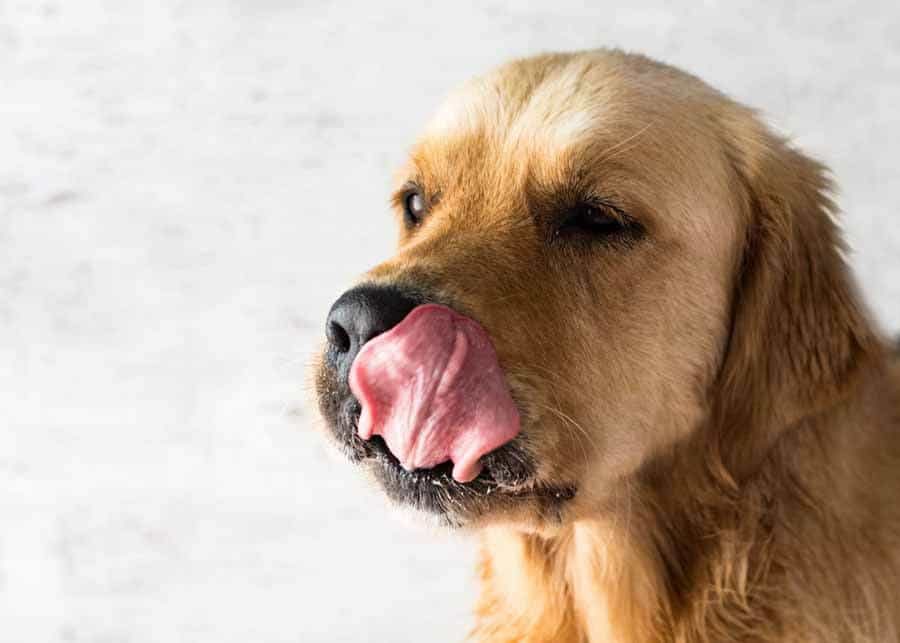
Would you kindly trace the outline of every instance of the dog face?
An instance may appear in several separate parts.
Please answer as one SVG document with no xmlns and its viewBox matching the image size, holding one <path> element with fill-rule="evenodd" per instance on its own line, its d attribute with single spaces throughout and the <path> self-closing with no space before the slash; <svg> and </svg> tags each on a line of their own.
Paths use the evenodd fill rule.
<svg viewBox="0 0 900 643">
<path fill-rule="evenodd" d="M 316 365 L 318 404 L 331 434 L 348 456 L 372 473 L 390 497 L 455 525 L 510 521 L 535 528 L 574 518 L 608 496 L 652 457 L 692 435 L 710 412 L 710 391 L 722 369 L 734 325 L 733 296 L 741 271 L 754 198 L 746 177 L 760 164 L 763 133 L 752 115 L 693 77 L 640 57 L 610 51 L 546 56 L 511 63 L 463 87 L 441 107 L 401 170 L 394 198 L 399 237 L 396 255 L 374 268 L 336 302 L 328 320 L 328 342 Z"/>
</svg>

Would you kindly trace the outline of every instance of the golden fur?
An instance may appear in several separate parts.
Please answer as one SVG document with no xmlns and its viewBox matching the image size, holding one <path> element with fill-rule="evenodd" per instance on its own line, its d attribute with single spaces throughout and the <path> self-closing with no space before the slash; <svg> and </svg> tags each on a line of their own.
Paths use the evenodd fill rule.
<svg viewBox="0 0 900 643">
<path fill-rule="evenodd" d="M 480 517 L 472 523 L 481 538 L 480 591 L 473 641 L 568 641 L 699 642 L 758 641 L 900 641 L 900 366 L 859 301 L 844 259 L 825 170 L 767 129 L 755 115 L 690 75 L 639 56 L 597 51 L 517 60 L 455 92 L 430 123 L 399 178 L 422 185 L 430 204 L 429 218 L 414 230 L 403 226 L 397 254 L 365 277 L 374 282 L 427 283 L 480 321 L 492 336 L 523 418 L 523 439 L 545 482 L 576 485 L 578 494 L 555 516 L 526 504 Z M 601 194 L 641 223 L 647 234 L 640 241 L 615 247 L 553 242 L 549 223 L 568 193 Z"/>
</svg>

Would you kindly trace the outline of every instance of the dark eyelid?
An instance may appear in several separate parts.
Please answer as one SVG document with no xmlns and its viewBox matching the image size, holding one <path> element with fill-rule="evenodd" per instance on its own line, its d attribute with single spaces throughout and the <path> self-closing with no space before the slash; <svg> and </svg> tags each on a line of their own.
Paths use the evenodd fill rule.
<svg viewBox="0 0 900 643">
<path fill-rule="evenodd" d="M 616 200 L 610 197 L 592 194 L 577 196 L 571 196 L 565 200 L 564 205 L 554 207 L 557 213 L 555 226 L 562 226 L 571 215 L 574 210 L 580 206 L 590 206 L 617 220 L 626 228 L 643 228 L 637 219 L 629 214 Z"/>
<path fill-rule="evenodd" d="M 418 183 L 412 180 L 406 182 L 392 195 L 391 200 L 392 205 L 397 208 L 403 209 L 405 200 L 411 195 L 415 193 L 420 193 L 424 199 L 425 197 L 425 193 Z"/>
<path fill-rule="evenodd" d="M 414 193 L 420 194 L 424 200 L 429 210 L 440 202 L 443 193 L 439 190 L 431 194 L 424 189 L 419 181 L 415 180 L 408 180 L 392 195 L 390 201 L 393 206 L 402 210 L 404 207 L 404 203 L 407 198 Z"/>
<path fill-rule="evenodd" d="M 583 203 L 602 210 L 606 213 L 613 216 L 621 221 L 623 225 L 630 225 L 639 223 L 632 217 L 621 207 L 613 200 L 607 197 L 589 196 L 583 200 Z"/>
<path fill-rule="evenodd" d="M 557 210 L 558 214 L 551 230 L 551 239 L 554 243 L 565 236 L 571 240 L 588 246 L 594 243 L 629 245 L 644 237 L 646 231 L 643 225 L 612 198 L 583 192 L 579 195 L 570 193 L 567 204 Z M 603 218 L 615 223 L 617 229 L 606 230 L 601 228 L 602 223 L 598 223 L 596 227 L 592 225 L 585 226 L 580 217 L 584 211 L 584 207 L 594 210 Z"/>
</svg>

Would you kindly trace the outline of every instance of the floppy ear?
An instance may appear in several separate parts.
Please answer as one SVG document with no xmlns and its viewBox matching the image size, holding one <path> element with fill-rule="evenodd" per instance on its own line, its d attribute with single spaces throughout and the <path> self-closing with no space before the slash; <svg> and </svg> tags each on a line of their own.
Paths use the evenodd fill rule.
<svg viewBox="0 0 900 643">
<path fill-rule="evenodd" d="M 800 153 L 785 141 L 766 131 L 753 114 L 746 113 L 738 120 L 724 124 L 726 145 L 742 191 L 746 222 L 743 249 L 733 291 L 731 332 L 714 399 L 723 464 L 755 461 L 784 428 L 839 401 L 851 387 L 863 361 L 879 344 L 857 297 L 850 273 L 843 259 L 844 247 L 834 220 L 835 207 L 828 195 L 831 186 L 823 166 Z"/>
</svg>

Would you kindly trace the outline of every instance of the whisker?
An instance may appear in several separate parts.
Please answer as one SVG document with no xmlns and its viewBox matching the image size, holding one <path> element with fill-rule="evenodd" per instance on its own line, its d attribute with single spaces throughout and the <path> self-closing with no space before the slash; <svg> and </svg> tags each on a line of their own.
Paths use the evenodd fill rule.
<svg viewBox="0 0 900 643">
<path fill-rule="evenodd" d="M 563 421 L 563 425 L 574 432 L 573 433 L 586 461 L 588 460 L 590 454 L 588 448 L 596 449 L 597 443 L 587 430 L 572 418 L 556 407 L 538 403 L 539 407 L 553 414 Z"/>
<path fill-rule="evenodd" d="M 600 157 L 601 161 L 607 161 L 622 153 L 626 152 L 634 148 L 634 145 L 625 149 L 620 149 L 631 142 L 636 141 L 657 121 L 651 121 L 640 130 L 612 146 L 603 152 Z M 615 154 L 610 153 L 615 152 Z"/>
</svg>

